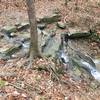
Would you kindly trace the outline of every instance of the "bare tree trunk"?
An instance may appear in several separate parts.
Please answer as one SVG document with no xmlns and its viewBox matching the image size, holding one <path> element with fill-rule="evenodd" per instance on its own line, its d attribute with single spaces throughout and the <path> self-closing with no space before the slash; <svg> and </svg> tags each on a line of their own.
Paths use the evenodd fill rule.
<svg viewBox="0 0 100 100">
<path fill-rule="evenodd" d="M 37 27 L 37 23 L 36 18 L 35 9 L 34 0 L 26 0 L 27 7 L 29 20 L 30 24 L 30 34 L 31 38 L 30 47 L 30 60 L 32 61 L 34 57 L 39 57 L 40 55 L 39 49 L 38 46 L 38 38 Z"/>
</svg>

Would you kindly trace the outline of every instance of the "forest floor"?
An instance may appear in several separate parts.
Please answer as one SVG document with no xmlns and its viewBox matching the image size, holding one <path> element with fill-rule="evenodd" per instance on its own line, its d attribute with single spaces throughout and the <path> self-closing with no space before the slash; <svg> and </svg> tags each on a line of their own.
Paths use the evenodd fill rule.
<svg viewBox="0 0 100 100">
<path fill-rule="evenodd" d="M 100 98 L 100 83 L 96 88 L 93 82 L 96 80 L 92 79 L 87 82 L 86 80 L 74 81 L 68 74 L 60 75 L 60 79 L 66 81 L 65 83 L 60 83 L 60 81 L 53 81 L 50 76 L 51 73 L 45 71 L 41 71 L 29 69 L 27 69 L 27 63 L 25 63 L 29 60 L 25 57 L 19 58 L 21 57 L 17 57 L 17 58 L 7 60 L 7 61 L 0 59 L 0 100 L 99 100 Z M 58 32 L 63 32 L 70 30 L 74 27 L 74 29 L 78 29 L 83 31 L 85 30 L 89 30 L 90 28 L 95 29 L 98 34 L 100 34 L 100 1 L 98 0 L 69 0 L 66 6 L 64 3 L 64 0 L 36 0 L 35 4 L 36 8 L 36 14 L 37 18 L 39 17 L 48 15 L 52 13 L 52 12 L 59 11 L 61 15 L 61 20 L 64 22 L 68 23 L 68 28 L 64 30 L 58 30 Z M 0 31 L 4 26 L 11 25 L 15 25 L 16 23 L 28 21 L 27 10 L 24 0 L 0 0 Z M 100 46 L 98 46 L 98 43 L 94 42 L 89 43 L 84 40 L 83 39 L 80 43 L 75 41 L 76 42 L 75 46 L 76 50 L 78 48 L 82 51 L 88 53 L 93 56 L 99 56 L 100 58 Z M 49 64 L 55 65 L 55 64 L 47 59 L 35 59 L 33 63 L 33 68 L 36 66 L 46 66 Z M 2 48 L 5 49 L 9 47 L 9 44 L 0 39 L 0 52 Z M 49 28 L 53 29 L 54 25 L 50 24 L 47 28 Z"/>
</svg>

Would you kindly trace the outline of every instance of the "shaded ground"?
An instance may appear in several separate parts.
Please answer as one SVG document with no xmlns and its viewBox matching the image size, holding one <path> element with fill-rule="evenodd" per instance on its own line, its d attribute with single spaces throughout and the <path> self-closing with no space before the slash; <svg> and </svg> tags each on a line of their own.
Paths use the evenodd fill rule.
<svg viewBox="0 0 100 100">
<path fill-rule="evenodd" d="M 6 61 L 0 60 L 0 72 L 3 72 L 4 74 L 1 73 L 1 79 L 4 83 L 0 82 L 1 86 L 0 93 L 0 100 L 6 100 L 3 98 L 7 98 L 7 100 L 14 100 L 15 98 L 21 100 L 99 100 L 100 98 L 100 86 L 99 84 L 96 88 L 93 83 L 94 80 L 87 82 L 86 80 L 82 80 L 79 82 L 72 80 L 72 79 L 68 74 L 59 76 L 62 80 L 66 80 L 67 84 L 58 84 L 60 83 L 55 81 L 53 82 L 50 77 L 50 73 L 45 71 L 30 70 L 26 70 L 24 67 L 28 65 L 24 63 L 27 62 L 27 58 L 17 58 Z M 99 34 L 100 30 L 100 2 L 97 0 L 88 0 L 88 2 L 85 1 L 87 0 L 82 0 L 80 1 L 76 0 L 72 0 L 68 2 L 68 5 L 64 6 L 64 0 L 37 0 L 36 3 L 37 18 L 42 16 L 51 14 L 54 11 L 58 11 L 61 13 L 62 17 L 62 21 L 67 22 L 68 26 L 71 27 L 63 31 L 72 31 L 83 30 L 81 31 L 87 30 L 92 27 L 92 29 L 95 29 Z M 28 20 L 27 15 L 25 4 L 23 0 L 18 0 L 20 1 L 14 0 L 8 0 L 8 2 L 5 0 L 1 0 L 0 5 L 1 9 L 0 10 L 0 30 L 3 26 L 10 25 L 14 25 L 19 22 L 24 22 Z M 86 41 L 82 40 L 78 42 L 77 43 L 77 40 L 72 42 L 74 44 L 74 48 L 79 48 L 80 50 L 90 54 L 90 55 L 97 56 L 95 55 L 100 55 L 100 49 L 97 45 L 99 44 L 93 42 L 89 43 Z M 52 64 L 54 63 L 49 61 L 45 60 L 39 59 L 41 60 L 38 60 L 34 61 L 33 67 L 38 66 L 48 66 L 49 63 Z M 6 49 L 9 45 L 2 40 L 0 41 L 0 50 L 5 47 Z M 54 25 L 48 25 L 48 28 L 54 29 Z M 57 30 L 57 33 L 62 32 L 62 30 Z M 76 6 L 76 1 L 78 1 L 78 2 Z M 12 72 L 12 75 L 8 75 L 11 74 Z"/>
</svg>

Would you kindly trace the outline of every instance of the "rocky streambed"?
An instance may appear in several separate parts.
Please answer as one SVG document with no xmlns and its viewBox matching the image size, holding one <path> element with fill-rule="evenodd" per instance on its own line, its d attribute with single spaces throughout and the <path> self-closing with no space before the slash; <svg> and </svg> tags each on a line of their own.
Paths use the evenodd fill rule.
<svg viewBox="0 0 100 100">
<path fill-rule="evenodd" d="M 51 59 L 57 63 L 64 65 L 63 70 L 73 77 L 74 80 L 78 80 L 83 79 L 80 77 L 85 77 L 86 79 L 95 78 L 95 79 L 100 80 L 100 75 L 99 71 L 100 67 L 100 62 L 99 57 L 100 49 L 99 45 L 100 41 L 99 35 L 98 37 L 96 34 L 97 33 L 91 30 L 81 30 L 80 28 L 76 27 L 69 27 L 69 31 L 67 28 L 67 24 L 61 21 L 60 20 L 60 15 L 58 15 L 54 14 L 54 15 L 48 17 L 48 16 L 41 18 L 37 20 L 38 24 L 37 26 L 38 26 L 37 30 L 39 38 L 38 40 L 40 49 L 44 57 L 47 57 Z M 24 57 L 28 54 L 30 41 L 30 33 L 29 28 L 30 26 L 28 22 L 20 22 L 22 23 L 17 23 L 13 26 L 6 26 L 2 27 L 0 37 L 1 44 L 0 51 L 0 59 L 6 60 L 19 58 Z M 97 49 L 93 50 L 91 49 L 91 45 L 95 45 L 93 44 L 97 45 L 94 47 Z"/>
</svg>

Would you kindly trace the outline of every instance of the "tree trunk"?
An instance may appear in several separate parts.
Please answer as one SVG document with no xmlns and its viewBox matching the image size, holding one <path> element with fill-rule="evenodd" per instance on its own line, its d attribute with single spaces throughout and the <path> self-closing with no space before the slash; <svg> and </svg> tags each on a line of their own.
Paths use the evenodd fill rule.
<svg viewBox="0 0 100 100">
<path fill-rule="evenodd" d="M 26 0 L 27 7 L 29 20 L 30 24 L 30 35 L 31 39 L 30 46 L 30 60 L 32 61 L 34 57 L 39 57 L 40 55 L 39 49 L 38 46 L 38 38 L 37 27 L 37 23 L 36 18 L 35 9 L 34 0 Z"/>
</svg>

